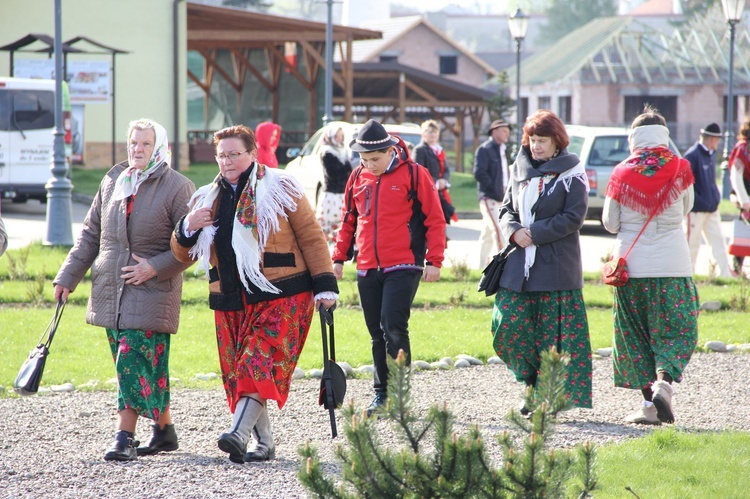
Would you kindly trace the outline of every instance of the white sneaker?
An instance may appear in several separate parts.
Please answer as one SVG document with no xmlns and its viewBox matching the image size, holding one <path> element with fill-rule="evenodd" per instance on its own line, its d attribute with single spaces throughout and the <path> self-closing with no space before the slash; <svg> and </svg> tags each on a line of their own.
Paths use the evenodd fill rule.
<svg viewBox="0 0 750 499">
<path fill-rule="evenodd" d="M 629 423 L 653 425 L 660 425 L 661 422 L 657 415 L 657 410 L 653 403 L 651 403 L 644 401 L 640 409 L 634 413 L 626 417 L 625 421 Z"/>
<path fill-rule="evenodd" d="M 674 416 L 672 410 L 671 402 L 674 391 L 674 387 L 666 381 L 661 380 L 655 382 L 652 387 L 653 396 L 652 399 L 657 412 L 657 416 L 660 421 L 666 423 L 674 423 Z"/>
</svg>

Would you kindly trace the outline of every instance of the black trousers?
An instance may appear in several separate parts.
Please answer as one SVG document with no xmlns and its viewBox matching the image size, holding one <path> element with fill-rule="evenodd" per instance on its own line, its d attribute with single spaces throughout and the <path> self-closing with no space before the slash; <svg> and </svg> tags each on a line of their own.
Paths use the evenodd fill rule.
<svg viewBox="0 0 750 499">
<path fill-rule="evenodd" d="M 387 394 L 388 368 L 386 358 L 386 354 L 395 359 L 400 349 L 407 355 L 407 363 L 411 358 L 408 324 L 411 306 L 419 285 L 422 273 L 417 270 L 406 269 L 387 272 L 380 270 L 369 270 L 365 276 L 358 276 L 358 288 L 366 325 L 371 336 L 373 363 L 375 368 L 374 387 L 376 393 Z"/>
</svg>

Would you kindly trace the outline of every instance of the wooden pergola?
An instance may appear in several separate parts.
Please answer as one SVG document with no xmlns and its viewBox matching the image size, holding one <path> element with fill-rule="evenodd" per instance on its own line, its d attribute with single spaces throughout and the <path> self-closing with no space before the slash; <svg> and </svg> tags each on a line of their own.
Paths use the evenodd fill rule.
<svg viewBox="0 0 750 499">
<path fill-rule="evenodd" d="M 343 93 L 334 89 L 334 106 L 344 106 L 344 111 L 354 108 L 360 116 L 364 113 L 364 119 L 376 118 L 383 123 L 392 120 L 399 123 L 424 119 L 425 114 L 441 122 L 446 130 L 453 135 L 456 158 L 456 171 L 463 171 L 463 157 L 465 132 L 464 128 L 465 118 L 469 118 L 474 131 L 474 148 L 478 147 L 478 138 L 483 117 L 487 107 L 487 102 L 495 96 L 492 92 L 395 62 L 380 62 L 376 63 L 357 63 L 353 65 L 353 89 L 355 97 L 348 100 Z"/>
<path fill-rule="evenodd" d="M 187 49 L 199 52 L 206 61 L 206 73 L 203 78 L 188 71 L 188 75 L 208 96 L 212 82 L 217 74 L 235 89 L 240 100 L 247 74 L 253 75 L 272 95 L 272 121 L 278 122 L 279 104 L 279 83 L 282 69 L 289 71 L 309 93 L 309 133 L 314 132 L 317 121 L 317 98 L 318 78 L 325 74 L 325 40 L 326 24 L 223 7 L 217 7 L 187 2 Z M 351 121 L 351 111 L 354 101 L 354 72 L 352 68 L 352 43 L 357 40 L 382 38 L 382 34 L 378 31 L 335 25 L 332 30 L 334 45 L 338 50 L 341 63 L 338 71 L 332 71 L 333 84 L 343 92 L 344 120 Z M 287 43 L 295 43 L 295 53 L 299 53 L 297 47 L 301 48 L 301 56 L 304 60 L 303 71 L 287 59 L 284 48 Z M 228 71 L 217 62 L 218 50 L 226 50 L 231 58 L 232 70 Z M 259 66 L 251 62 L 250 53 L 255 50 L 263 51 L 265 64 Z"/>
</svg>

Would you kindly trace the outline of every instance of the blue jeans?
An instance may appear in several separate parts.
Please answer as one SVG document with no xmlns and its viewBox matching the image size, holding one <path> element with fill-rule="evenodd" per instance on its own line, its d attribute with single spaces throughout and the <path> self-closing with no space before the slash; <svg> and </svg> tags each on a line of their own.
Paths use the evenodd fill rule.
<svg viewBox="0 0 750 499">
<path fill-rule="evenodd" d="M 370 270 L 363 276 L 358 276 L 358 288 L 366 325 L 371 336 L 373 361 L 375 369 L 374 386 L 376 393 L 387 394 L 388 371 L 386 354 L 395 359 L 401 349 L 407 357 L 407 366 L 411 359 L 408 325 L 411 306 L 419 285 L 422 274 L 420 270 L 398 270 L 387 272 L 380 270 Z"/>
</svg>

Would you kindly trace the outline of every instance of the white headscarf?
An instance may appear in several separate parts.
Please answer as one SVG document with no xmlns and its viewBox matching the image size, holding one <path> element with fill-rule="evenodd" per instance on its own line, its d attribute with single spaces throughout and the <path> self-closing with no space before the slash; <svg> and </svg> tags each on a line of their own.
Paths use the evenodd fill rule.
<svg viewBox="0 0 750 499">
<path fill-rule="evenodd" d="M 170 167 L 171 163 L 171 151 L 169 150 L 167 133 L 164 127 L 154 121 L 143 119 L 131 123 L 128 136 L 128 142 L 133 131 L 137 129 L 153 129 L 155 134 L 154 150 L 145 169 L 135 167 L 130 156 L 130 151 L 128 148 L 128 159 L 129 165 L 118 177 L 115 183 L 115 188 L 113 196 L 114 201 L 125 199 L 132 195 L 136 195 L 139 187 L 142 183 L 162 165 L 167 165 L 164 167 Z"/>
<path fill-rule="evenodd" d="M 341 163 L 346 164 L 349 162 L 349 153 L 344 144 L 344 141 L 338 142 L 336 140 L 336 135 L 339 130 L 344 130 L 340 127 L 334 126 L 327 130 L 323 138 L 324 145 L 321 149 L 321 156 L 327 153 L 329 153 L 337 157 Z"/>
<path fill-rule="evenodd" d="M 632 129 L 629 135 L 629 143 L 631 152 L 642 149 L 658 147 L 659 146 L 668 147 L 669 141 L 669 130 L 666 126 L 660 125 L 643 125 Z"/>
</svg>

